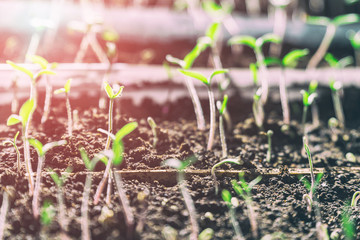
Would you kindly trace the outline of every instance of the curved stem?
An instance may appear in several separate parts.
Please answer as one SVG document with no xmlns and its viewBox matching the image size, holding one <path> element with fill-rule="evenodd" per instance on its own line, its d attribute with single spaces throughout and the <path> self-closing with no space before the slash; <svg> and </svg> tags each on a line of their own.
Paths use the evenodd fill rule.
<svg viewBox="0 0 360 240">
<path fill-rule="evenodd" d="M 360 191 L 356 191 L 353 195 L 351 203 L 351 207 L 356 207 L 358 201 L 360 197 Z"/>
<path fill-rule="evenodd" d="M 210 112 L 210 124 L 209 137 L 208 142 L 207 149 L 209 152 L 212 148 L 214 142 L 216 125 L 216 115 L 215 102 L 214 95 L 212 91 L 210 85 L 208 88 L 208 92 Z"/>
<path fill-rule="evenodd" d="M 205 130 L 205 121 L 203 111 L 201 105 L 200 100 L 196 92 L 196 90 L 193 83 L 191 78 L 189 77 L 185 77 L 185 82 L 187 87 L 193 104 L 196 117 L 197 121 L 197 125 L 199 130 Z"/>
<path fill-rule="evenodd" d="M 340 98 L 339 93 L 340 92 L 336 91 L 332 90 L 332 97 L 335 113 L 336 117 L 339 121 L 339 125 L 341 129 L 344 129 L 345 127 L 345 120 L 344 113 Z"/>
<path fill-rule="evenodd" d="M 267 101 L 268 97 L 269 86 L 268 79 L 268 73 L 267 68 L 264 62 L 264 58 L 265 59 L 261 49 L 259 48 L 254 49 L 256 57 L 259 67 L 258 76 L 261 82 L 261 86 L 262 90 L 261 99 L 262 104 L 265 105 Z"/>
<path fill-rule="evenodd" d="M 97 205 L 100 199 L 101 194 L 105 186 L 107 180 L 109 176 L 112 164 L 112 159 L 108 159 L 108 162 L 105 169 L 103 177 L 99 184 L 94 197 L 94 205 Z"/>
</svg>

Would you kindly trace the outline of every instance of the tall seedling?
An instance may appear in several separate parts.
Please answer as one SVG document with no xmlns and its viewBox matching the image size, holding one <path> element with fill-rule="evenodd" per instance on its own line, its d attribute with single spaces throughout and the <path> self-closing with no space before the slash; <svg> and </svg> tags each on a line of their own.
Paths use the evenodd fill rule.
<svg viewBox="0 0 360 240">
<path fill-rule="evenodd" d="M 69 95 L 71 86 L 71 83 L 72 79 L 68 79 L 65 85 L 64 84 L 64 88 L 61 88 L 54 91 L 54 95 L 55 94 L 65 93 L 66 97 L 66 105 L 68 120 L 68 135 L 71 136 L 72 136 L 73 121 L 72 120 L 72 113 L 71 108 Z"/>
<path fill-rule="evenodd" d="M 267 102 L 269 87 L 268 79 L 267 74 L 267 69 L 264 59 L 265 61 L 264 53 L 263 55 L 262 49 L 263 45 L 268 42 L 276 43 L 280 43 L 281 39 L 276 35 L 272 34 L 266 34 L 256 39 L 256 38 L 250 36 L 235 36 L 231 38 L 230 39 L 228 43 L 231 45 L 238 44 L 243 44 L 248 46 L 253 49 L 256 57 L 256 61 L 259 69 L 259 73 L 258 78 L 260 79 L 262 91 L 261 100 L 264 105 Z"/>
<path fill-rule="evenodd" d="M 34 188 L 33 173 L 30 160 L 30 154 L 28 138 L 29 138 L 28 129 L 30 118 L 31 115 L 34 110 L 35 105 L 33 99 L 28 99 L 22 106 L 19 112 L 19 115 L 14 114 L 10 115 L 8 119 L 7 120 L 7 125 L 10 126 L 18 123 L 22 123 L 22 138 L 23 142 L 25 167 L 28 179 L 29 187 L 29 194 L 32 195 L 33 193 Z"/>
<path fill-rule="evenodd" d="M 213 71 L 210 77 L 208 78 L 207 78 L 202 74 L 198 72 L 185 70 L 179 70 L 180 72 L 186 76 L 188 76 L 199 80 L 204 83 L 207 87 L 208 91 L 210 110 L 210 124 L 209 137 L 207 146 L 207 150 L 211 151 L 214 142 L 216 123 L 216 116 L 215 101 L 213 92 L 211 86 L 212 78 L 219 74 L 223 74 L 228 72 L 228 70 L 226 69 L 219 69 L 214 71 Z"/>
</svg>

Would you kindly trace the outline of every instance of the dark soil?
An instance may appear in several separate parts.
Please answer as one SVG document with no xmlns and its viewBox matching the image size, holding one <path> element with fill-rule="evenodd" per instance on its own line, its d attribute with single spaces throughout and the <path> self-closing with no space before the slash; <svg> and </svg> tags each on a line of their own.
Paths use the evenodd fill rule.
<svg viewBox="0 0 360 240">
<path fill-rule="evenodd" d="M 353 162 L 345 158 L 346 153 L 351 152 L 357 157 L 360 153 L 360 133 L 357 129 L 331 130 L 324 124 L 309 132 L 309 144 L 312 151 L 315 167 L 324 167 L 327 172 L 323 178 L 315 195 L 319 200 L 318 208 L 322 216 L 315 216 L 315 209 L 310 215 L 306 210 L 306 205 L 301 196 L 308 192 L 296 175 L 289 175 L 287 168 L 308 168 L 308 161 L 302 152 L 302 129 L 297 121 L 302 115 L 295 110 L 301 108 L 300 102 L 292 102 L 293 122 L 288 132 L 281 131 L 280 105 L 272 99 L 266 109 L 267 119 L 264 130 L 274 130 L 271 162 L 266 162 L 267 138 L 255 125 L 251 113 L 251 101 L 238 95 L 231 98 L 229 108 L 234 125 L 227 137 L 229 157 L 242 159 L 242 165 L 223 165 L 221 169 L 235 169 L 248 171 L 247 180 L 253 179 L 263 168 L 280 168 L 283 172 L 278 176 L 263 176 L 262 181 L 252 189 L 253 205 L 257 214 L 257 219 L 260 237 L 275 233 L 283 234 L 283 239 L 318 239 L 315 226 L 318 219 L 327 224 L 329 233 L 341 230 L 341 213 L 343 209 L 350 212 L 356 227 L 357 238 L 360 238 L 360 212 L 358 208 L 351 209 L 344 207 L 360 184 L 359 172 L 336 172 L 333 167 L 346 167 L 360 166 L 358 161 Z M 67 167 L 71 167 L 73 172 L 64 185 L 64 190 L 68 227 L 62 232 L 56 218 L 49 226 L 44 226 L 32 217 L 31 200 L 23 166 L 20 178 L 16 173 L 16 154 L 11 146 L 0 146 L 0 186 L 15 189 L 7 219 L 5 237 L 9 239 L 53 239 L 65 234 L 74 239 L 81 239 L 80 210 L 86 169 L 78 151 L 83 146 L 90 157 L 104 149 L 106 136 L 96 130 L 100 128 L 107 129 L 107 110 L 102 111 L 90 106 L 97 106 L 96 100 L 91 99 L 84 105 L 76 105 L 76 99 L 72 102 L 73 108 L 79 110 L 79 122 L 75 122 L 75 129 L 72 137 L 67 136 L 65 104 L 61 101 L 53 103 L 55 107 L 49 120 L 43 125 L 39 124 L 40 113 L 36 111 L 30 133 L 32 137 L 44 143 L 65 139 L 68 143 L 64 146 L 54 148 L 46 154 L 45 169 L 53 169 L 57 172 L 63 172 Z M 213 151 L 206 151 L 208 132 L 197 130 L 190 99 L 182 99 L 160 106 L 149 99 L 145 99 L 140 107 L 134 105 L 130 99 L 122 99 L 115 112 L 114 128 L 115 132 L 128 122 L 137 121 L 140 127 L 124 139 L 125 150 L 123 163 L 119 168 L 123 170 L 141 170 L 168 169 L 160 163 L 170 158 L 186 159 L 194 154 L 198 160 L 190 169 L 209 169 L 221 159 L 221 145 L 217 134 Z M 136 218 L 136 227 L 133 239 L 162 239 L 161 232 L 166 225 L 170 226 L 178 231 L 178 239 L 186 239 L 191 231 L 188 213 L 178 187 L 170 181 L 157 180 L 145 181 L 139 175 L 138 179 L 125 179 L 125 189 Z M 220 195 L 215 194 L 214 183 L 210 176 L 202 177 L 194 176 L 186 183 L 195 203 L 200 229 L 211 228 L 215 231 L 215 239 L 232 239 L 234 233 L 229 218 L 228 209 Z M 98 220 L 102 210 L 106 205 L 104 199 L 96 206 L 90 201 L 89 211 L 91 231 L 93 239 L 126 239 L 127 231 L 122 210 L 117 193 L 113 193 L 111 203 L 108 207 L 114 215 L 103 219 Z M 245 202 L 238 196 L 240 203 L 236 210 L 236 217 L 246 239 L 254 239 L 250 231 L 250 224 Z M 48 199 L 57 207 L 56 193 L 58 190 L 53 181 L 48 175 L 44 175 L 41 194 L 41 205 Z M 160 140 L 154 150 L 152 146 L 153 135 L 146 121 L 146 116 L 153 116 L 158 125 L 157 131 Z M 21 126 L 7 127 L 3 123 L 0 127 L 0 136 L 2 140 L 12 138 Z M 91 200 L 101 178 L 105 165 L 98 162 L 93 177 Z M 231 190 L 234 197 L 229 177 L 219 179 L 221 188 Z M 31 148 L 32 164 L 33 171 L 37 166 L 37 155 L 35 149 Z M 331 115 L 331 105 L 326 103 L 319 108 L 328 112 L 326 116 Z M 358 118 L 354 117 L 349 120 L 350 127 L 356 124 Z M 21 154 L 23 153 L 22 143 L 19 139 L 18 144 Z M 203 100 L 203 106 L 207 106 L 207 101 Z M 205 109 L 206 117 L 209 110 Z M 239 102 L 242 108 L 240 113 Z"/>
</svg>

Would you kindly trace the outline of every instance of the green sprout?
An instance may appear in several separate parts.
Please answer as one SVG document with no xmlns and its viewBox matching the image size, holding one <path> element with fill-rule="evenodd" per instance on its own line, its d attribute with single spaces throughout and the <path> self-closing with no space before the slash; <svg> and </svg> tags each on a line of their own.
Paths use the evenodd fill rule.
<svg viewBox="0 0 360 240">
<path fill-rule="evenodd" d="M 253 82 L 255 87 L 259 87 L 258 78 L 258 67 L 256 63 L 250 63 L 249 68 L 252 75 Z"/>
<path fill-rule="evenodd" d="M 236 164 L 238 165 L 242 164 L 242 161 L 239 159 L 235 159 L 227 158 L 213 165 L 213 167 L 211 169 L 211 175 L 213 179 L 215 190 L 216 196 L 218 193 L 218 184 L 215 172 L 215 169 L 226 163 Z"/>
<path fill-rule="evenodd" d="M 246 205 L 247 205 L 248 213 L 250 221 L 251 231 L 254 238 L 255 239 L 257 239 L 258 235 L 258 229 L 257 225 L 256 214 L 254 210 L 252 200 L 251 191 L 254 186 L 261 181 L 262 177 L 260 176 L 257 177 L 249 183 L 246 182 L 244 178 L 244 172 L 240 172 L 239 174 L 240 186 L 236 180 L 231 181 L 233 188 L 238 195 L 244 200 Z"/>
<path fill-rule="evenodd" d="M 66 105 L 68 120 L 68 135 L 71 136 L 72 136 L 72 131 L 73 125 L 72 118 L 72 114 L 70 102 L 69 96 L 71 85 L 71 83 L 72 79 L 68 79 L 64 86 L 64 88 L 61 88 L 54 91 L 54 95 L 55 94 L 65 93 L 66 97 Z"/>
<path fill-rule="evenodd" d="M 253 49 L 255 53 L 256 59 L 257 64 L 259 69 L 259 73 L 258 78 L 260 79 L 262 90 L 263 88 L 263 93 L 261 97 L 262 104 L 266 104 L 268 96 L 269 88 L 269 84 L 267 74 L 267 69 L 264 59 L 265 61 L 264 53 L 263 55 L 262 49 L 263 45 L 268 42 L 277 43 L 277 44 L 281 42 L 281 40 L 278 35 L 270 34 L 266 34 L 256 39 L 256 38 L 250 36 L 234 36 L 227 42 L 231 45 L 239 44 L 243 44 Z"/>
<path fill-rule="evenodd" d="M 174 57 L 170 55 L 166 55 L 166 60 L 171 63 L 178 65 L 184 70 L 187 70 L 191 68 L 194 62 L 199 55 L 209 46 L 210 42 L 208 37 L 202 37 L 197 40 L 197 43 L 195 47 L 185 56 L 183 60 Z M 193 83 L 190 77 L 185 77 L 185 83 L 189 92 L 193 104 L 196 117 L 197 121 L 197 125 L 199 130 L 204 130 L 205 128 L 205 121 L 202 108 L 200 102 L 200 101 Z"/>
<path fill-rule="evenodd" d="M 24 157 L 25 167 L 28 178 L 29 188 L 29 192 L 31 196 L 33 194 L 34 186 L 33 173 L 30 160 L 30 150 L 28 140 L 29 135 L 28 137 L 29 122 L 31 118 L 31 115 L 34 110 L 34 101 L 33 99 L 29 99 L 24 103 L 20 109 L 19 114 L 19 115 L 14 114 L 10 115 L 8 119 L 7 120 L 7 125 L 9 126 L 14 125 L 21 122 L 22 124 L 22 137 L 24 149 Z"/>
<path fill-rule="evenodd" d="M 209 137 L 208 141 L 207 150 L 211 151 L 214 141 L 215 134 L 216 120 L 215 101 L 213 92 L 211 86 L 212 80 L 216 75 L 221 74 L 227 73 L 229 71 L 226 69 L 217 69 L 219 70 L 214 70 L 209 78 L 207 78 L 202 74 L 198 72 L 186 70 L 179 70 L 180 72 L 186 76 L 194 78 L 199 80 L 204 83 L 207 87 L 209 100 L 210 110 L 210 124 Z"/>
<path fill-rule="evenodd" d="M 317 96 L 316 92 L 314 92 L 314 89 L 311 89 L 311 91 L 309 86 L 309 91 L 303 90 L 300 91 L 300 92 L 303 96 L 303 109 L 302 122 L 302 126 L 304 134 L 305 137 L 306 133 L 305 124 L 306 122 L 307 112 L 309 107 L 313 102 L 314 100 Z"/>
<path fill-rule="evenodd" d="M 344 14 L 346 15 L 341 15 L 334 18 L 335 19 L 330 19 L 326 17 L 322 16 L 309 16 L 307 20 L 309 24 L 321 25 L 326 26 L 326 31 L 324 36 L 317 50 L 313 56 L 310 60 L 307 66 L 307 69 L 312 69 L 316 68 L 327 52 L 334 38 L 337 28 L 341 25 L 345 25 L 355 23 L 359 21 L 360 17 L 356 14 Z"/>
<path fill-rule="evenodd" d="M 349 37 L 350 42 L 353 48 L 355 53 L 354 52 L 355 58 L 356 66 L 360 66 L 360 31 L 356 32 L 350 32 Z"/>
<path fill-rule="evenodd" d="M 199 233 L 199 226 L 197 220 L 197 214 L 195 206 L 190 194 L 189 193 L 185 185 L 185 180 L 184 171 L 186 168 L 197 160 L 195 157 L 191 157 L 183 161 L 181 161 L 175 158 L 166 160 L 163 164 L 164 165 L 178 170 L 177 177 L 177 181 L 179 185 L 180 190 L 185 202 L 186 207 L 187 207 L 191 224 L 192 231 L 190 235 L 190 239 L 198 239 Z"/>
<path fill-rule="evenodd" d="M 225 133 L 223 119 L 225 117 L 223 117 L 226 111 L 226 108 L 228 100 L 228 95 L 226 94 L 225 93 L 222 103 L 219 101 L 217 101 L 217 106 L 219 113 L 219 128 L 220 138 L 222 149 L 222 158 L 226 158 L 227 156 L 227 147 Z"/>
<path fill-rule="evenodd" d="M 158 141 L 157 132 L 156 133 L 157 126 L 153 118 L 152 117 L 148 117 L 147 120 L 147 121 L 151 128 L 153 135 L 153 147 L 155 150 Z"/>
<path fill-rule="evenodd" d="M 111 133 L 112 133 L 113 127 L 113 108 L 114 102 L 116 98 L 120 97 L 123 90 L 124 86 L 120 86 L 116 84 L 113 87 L 113 89 L 106 81 L 104 87 L 104 88 L 110 100 L 109 105 L 108 127 L 108 132 Z M 110 149 L 110 137 L 109 134 L 106 142 L 105 149 L 106 150 Z"/>
<path fill-rule="evenodd" d="M 255 93 L 253 97 L 253 101 L 252 108 L 254 116 L 255 122 L 255 123 L 260 130 L 264 129 L 263 128 L 264 118 L 264 111 L 263 104 L 261 100 L 262 92 L 262 88 L 260 87 Z"/>
<path fill-rule="evenodd" d="M 358 202 L 360 198 L 360 191 L 356 191 L 353 195 L 351 203 L 351 207 L 356 207 Z"/>
<path fill-rule="evenodd" d="M 45 200 L 41 209 L 40 221 L 42 225 L 50 225 L 54 218 L 56 214 L 55 208 L 54 207 L 49 200 Z"/>
<path fill-rule="evenodd" d="M 342 84 L 340 81 L 336 81 L 334 78 L 330 78 L 329 84 L 332 94 L 332 98 L 336 117 L 339 121 L 339 125 L 342 130 L 345 126 L 345 118 L 343 108 L 341 103 L 340 92 L 342 89 Z M 353 60 L 351 56 L 345 57 L 339 60 L 334 57 L 330 52 L 325 55 L 325 59 L 332 68 L 336 68 L 338 69 L 343 68 L 351 64 L 352 64 Z"/>
<path fill-rule="evenodd" d="M 3 143 L 3 145 L 8 144 L 12 145 L 14 148 L 16 152 L 17 160 L 17 171 L 19 175 L 21 170 L 20 156 L 20 152 L 16 144 L 17 138 L 19 134 L 19 132 L 18 130 L 13 139 L 14 140 L 5 140 Z"/>
<path fill-rule="evenodd" d="M 46 152 L 53 148 L 57 146 L 65 145 L 67 142 L 64 140 L 48 143 L 44 145 L 39 141 L 35 139 L 29 139 L 29 143 L 35 148 L 38 154 L 38 163 L 36 175 L 36 179 L 33 197 L 32 203 L 33 215 L 36 220 L 39 216 L 40 214 L 39 206 L 41 182 L 41 179 L 43 166 L 45 162 L 45 156 Z"/>
<path fill-rule="evenodd" d="M 129 134 L 137 128 L 138 124 L 137 122 L 131 122 L 122 127 L 114 136 L 111 132 L 106 131 L 102 129 L 97 130 L 108 135 L 113 141 L 112 151 L 112 155 L 106 165 L 106 169 L 105 169 L 103 177 L 99 184 L 94 197 L 94 204 L 97 205 L 100 200 L 100 196 L 111 173 L 112 164 L 116 165 L 120 165 L 122 163 L 124 147 L 122 139 L 127 135 Z"/>
<path fill-rule="evenodd" d="M 52 86 L 50 82 L 50 77 L 49 79 L 48 75 L 44 75 L 46 82 L 46 87 L 45 98 L 43 114 L 41 119 L 41 123 L 44 123 L 48 118 L 50 111 L 51 102 L 52 92 Z M 44 70 L 51 69 L 51 70 L 56 68 L 57 67 L 57 63 L 53 63 L 49 64 L 49 62 L 44 58 L 40 56 L 34 55 L 32 56 L 28 56 L 30 60 L 32 63 L 40 65 L 41 69 Z"/>
<path fill-rule="evenodd" d="M 231 194 L 228 190 L 224 189 L 222 191 L 222 198 L 223 200 L 226 204 L 229 210 L 230 220 L 232 225 L 235 232 L 235 234 L 236 240 L 245 240 L 238 222 L 236 219 L 235 212 L 235 208 L 238 207 L 239 203 L 237 199 L 234 196 L 233 198 Z"/>
<path fill-rule="evenodd" d="M 269 162 L 271 161 L 271 153 L 272 143 L 271 138 L 273 134 L 273 131 L 272 130 L 268 130 L 266 134 L 268 138 L 268 148 L 266 157 L 266 161 Z"/>
</svg>

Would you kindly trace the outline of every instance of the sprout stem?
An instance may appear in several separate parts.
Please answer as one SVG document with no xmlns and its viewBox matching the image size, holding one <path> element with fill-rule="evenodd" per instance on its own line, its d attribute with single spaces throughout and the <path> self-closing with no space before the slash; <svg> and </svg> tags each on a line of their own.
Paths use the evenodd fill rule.
<svg viewBox="0 0 360 240">
<path fill-rule="evenodd" d="M 81 239 L 84 240 L 90 240 L 91 238 L 91 233 L 89 227 L 88 208 L 89 202 L 89 198 L 91 187 L 92 180 L 91 176 L 92 175 L 88 173 L 86 177 L 84 189 L 82 202 L 81 209 L 81 228 L 82 232 Z"/>
<path fill-rule="evenodd" d="M 315 99 L 311 106 L 312 120 L 313 126 L 319 126 L 320 124 L 319 115 L 319 111 L 317 103 L 316 105 L 316 101 Z"/>
<path fill-rule="evenodd" d="M 356 191 L 353 195 L 351 203 L 351 207 L 356 207 L 357 203 L 360 198 L 360 191 Z"/>
<path fill-rule="evenodd" d="M 304 104 L 303 109 L 302 121 L 303 135 L 306 136 L 306 126 L 305 128 L 307 114 L 308 108 L 308 107 L 309 106 L 305 105 Z"/>
<path fill-rule="evenodd" d="M 224 115 L 220 114 L 219 119 L 219 127 L 220 137 L 222 149 L 222 158 L 226 158 L 227 156 L 227 147 L 225 133 L 223 120 L 223 116 Z"/>
<path fill-rule="evenodd" d="M 259 78 L 261 81 L 261 86 L 262 90 L 261 99 L 262 104 L 265 105 L 267 101 L 268 97 L 269 86 L 268 79 L 268 73 L 267 68 L 264 62 L 264 56 L 260 48 L 256 47 L 258 48 L 255 48 L 255 53 L 258 65 L 259 65 L 259 69 L 258 74 Z"/>
<path fill-rule="evenodd" d="M 109 108 L 108 130 L 109 133 L 112 133 L 113 125 L 113 109 L 114 99 L 111 99 L 110 97 Z M 111 141 L 110 135 L 108 135 L 105 147 L 105 150 L 109 150 L 110 149 L 110 145 Z"/>
<path fill-rule="evenodd" d="M 43 115 L 41 119 L 41 123 L 45 123 L 43 122 L 47 121 L 50 111 L 51 100 L 52 94 L 52 87 L 50 83 L 50 79 L 49 76 L 45 75 L 46 83 L 46 91 L 45 95 L 44 110 Z"/>
<path fill-rule="evenodd" d="M 41 173 L 44 163 L 44 156 L 39 155 L 38 159 L 38 163 L 36 176 L 36 180 L 33 198 L 32 203 L 33 215 L 35 219 L 39 219 L 38 218 L 40 214 L 39 205 L 39 201 L 40 195 L 39 197 L 41 185 Z"/>
<path fill-rule="evenodd" d="M 267 152 L 266 161 L 269 162 L 271 161 L 271 153 L 272 143 L 271 138 L 273 134 L 273 131 L 272 130 L 268 130 L 267 132 L 268 142 L 268 148 Z"/>
<path fill-rule="evenodd" d="M 278 36 L 282 40 L 284 39 L 286 28 L 287 23 L 286 6 L 279 6 L 275 5 L 274 8 L 274 22 L 273 33 Z M 282 44 L 276 44 L 272 43 L 271 45 L 270 43 L 270 55 L 276 56 L 280 56 L 282 48 Z"/>
<path fill-rule="evenodd" d="M 114 173 L 115 182 L 117 187 L 120 200 L 124 211 L 125 219 L 127 227 L 128 232 L 127 235 L 127 239 L 133 239 L 134 218 L 133 212 L 132 211 L 127 197 L 123 187 L 123 183 L 121 177 L 122 176 L 118 173 L 114 172 L 113 175 Z"/>
<path fill-rule="evenodd" d="M 229 207 L 230 219 L 235 232 L 236 240 L 245 240 L 245 238 L 243 236 L 241 229 L 237 220 L 236 221 L 235 211 L 233 207 L 231 207 L 233 206 Z"/>
<path fill-rule="evenodd" d="M 211 175 L 213 179 L 214 183 L 215 190 L 216 196 L 218 193 L 218 185 L 216 176 L 215 172 L 215 168 L 216 168 L 226 163 L 240 164 L 240 160 L 236 159 L 232 159 L 228 158 L 229 159 L 225 159 L 219 162 L 214 165 L 213 166 L 211 169 Z"/>
<path fill-rule="evenodd" d="M 283 120 L 284 124 L 289 125 L 290 123 L 290 113 L 288 99 L 287 94 L 286 83 L 286 79 L 285 72 L 282 68 L 281 73 L 279 86 L 281 105 L 282 106 Z"/>
<path fill-rule="evenodd" d="M 3 191 L 3 197 L 2 204 L 0 212 L 0 239 L 3 239 L 4 235 L 5 225 L 6 221 L 6 217 L 9 207 L 9 197 L 7 191 Z"/>
<path fill-rule="evenodd" d="M 215 102 L 214 95 L 211 89 L 211 87 L 209 84 L 208 88 L 208 92 L 210 112 L 210 126 L 209 137 L 207 146 L 207 150 L 210 151 L 212 148 L 214 140 L 215 135 L 216 123 L 216 115 Z"/>
<path fill-rule="evenodd" d="M 18 80 L 18 76 L 15 76 L 12 81 L 13 94 L 13 98 L 11 104 L 11 112 L 13 113 L 17 113 L 18 111 L 19 104 L 18 95 L 18 86 L 17 82 Z"/>
<path fill-rule="evenodd" d="M 338 90 L 332 90 L 332 98 L 335 111 L 336 118 L 339 120 L 339 125 L 341 129 L 344 129 L 345 125 L 345 120 L 344 113 L 341 102 L 339 92 Z"/>
<path fill-rule="evenodd" d="M 109 177 L 107 183 L 107 189 L 106 202 L 109 206 L 111 202 L 112 183 L 112 173 L 111 175 L 112 170 L 110 168 L 110 172 Z"/>
<path fill-rule="evenodd" d="M 66 96 L 66 104 L 68 119 L 68 135 L 71 136 L 72 136 L 72 124 L 73 126 L 72 118 L 72 114 L 71 107 L 70 103 L 69 96 L 68 92 L 65 92 Z"/>
<path fill-rule="evenodd" d="M 202 108 L 201 105 L 200 100 L 196 92 L 196 90 L 193 83 L 191 78 L 186 76 L 185 77 L 185 82 L 189 92 L 191 99 L 193 103 L 195 113 L 197 121 L 197 125 L 199 130 L 205 130 L 205 121 Z"/>
<path fill-rule="evenodd" d="M 61 230 L 63 233 L 67 231 L 67 219 L 65 213 L 66 209 L 65 208 L 63 194 L 62 186 L 58 186 L 57 200 L 58 202 L 58 220 Z"/>
<path fill-rule="evenodd" d="M 355 58 L 356 66 L 360 66 L 360 50 L 355 50 L 355 54 L 354 52 L 355 56 Z"/>
<path fill-rule="evenodd" d="M 30 120 L 30 116 L 28 120 L 28 122 L 24 125 L 22 130 L 23 134 L 22 133 L 23 137 L 24 153 L 25 164 L 26 172 L 28 176 L 29 188 L 29 194 L 30 196 L 33 195 L 34 187 L 33 173 L 31 164 L 30 159 L 30 149 L 28 139 L 28 123 Z"/>
<path fill-rule="evenodd" d="M 100 199 L 101 194 L 105 186 L 107 180 L 109 176 L 112 164 L 112 159 L 109 159 L 105 169 L 103 177 L 100 182 L 96 191 L 94 198 L 94 205 L 97 205 Z"/>
</svg>

